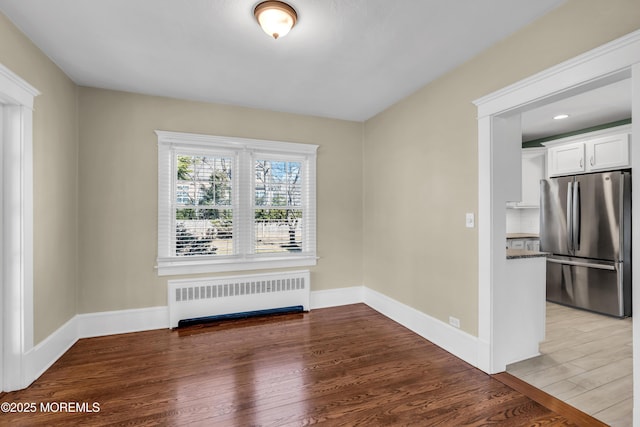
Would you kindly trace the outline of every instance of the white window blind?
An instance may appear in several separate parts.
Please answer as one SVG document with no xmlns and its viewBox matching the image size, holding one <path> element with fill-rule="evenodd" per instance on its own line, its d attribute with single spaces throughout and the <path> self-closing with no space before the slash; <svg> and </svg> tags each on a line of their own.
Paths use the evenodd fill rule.
<svg viewBox="0 0 640 427">
<path fill-rule="evenodd" d="M 232 162 L 232 157 L 217 157 L 206 155 L 196 155 L 178 152 L 175 158 L 177 173 L 174 187 L 176 192 L 175 215 L 176 222 L 175 249 L 175 256 L 214 255 L 233 255 Z"/>
<path fill-rule="evenodd" d="M 303 191 L 302 182 L 302 162 L 273 159 L 257 159 L 254 163 L 256 177 L 254 190 L 255 202 L 254 208 L 255 244 L 254 249 L 256 253 L 269 253 L 291 251 L 296 252 L 302 250 L 302 246 L 305 239 L 303 224 L 303 214 L 302 195 Z"/>
<path fill-rule="evenodd" d="M 316 265 L 316 226 L 315 169 L 317 145 L 158 131 L 158 270 L 160 275 Z"/>
</svg>

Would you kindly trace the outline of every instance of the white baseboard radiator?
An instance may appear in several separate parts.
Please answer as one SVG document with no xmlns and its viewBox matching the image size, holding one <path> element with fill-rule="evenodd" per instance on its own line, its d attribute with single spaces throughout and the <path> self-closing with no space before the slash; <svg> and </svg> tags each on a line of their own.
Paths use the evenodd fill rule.
<svg viewBox="0 0 640 427">
<path fill-rule="evenodd" d="M 310 296 L 310 271 L 304 270 L 261 274 L 207 278 L 172 280 L 168 281 L 168 303 L 170 328 L 209 321 L 288 311 L 308 311 Z"/>
</svg>

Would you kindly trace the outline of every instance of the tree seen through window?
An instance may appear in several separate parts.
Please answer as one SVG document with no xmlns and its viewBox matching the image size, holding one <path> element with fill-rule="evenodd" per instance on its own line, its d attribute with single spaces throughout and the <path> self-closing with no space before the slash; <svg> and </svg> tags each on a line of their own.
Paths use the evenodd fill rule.
<svg viewBox="0 0 640 427">
<path fill-rule="evenodd" d="M 230 158 L 202 156 L 177 155 L 176 204 L 176 255 L 227 255 L 233 253 L 233 223 L 231 166 L 232 162 Z"/>
</svg>

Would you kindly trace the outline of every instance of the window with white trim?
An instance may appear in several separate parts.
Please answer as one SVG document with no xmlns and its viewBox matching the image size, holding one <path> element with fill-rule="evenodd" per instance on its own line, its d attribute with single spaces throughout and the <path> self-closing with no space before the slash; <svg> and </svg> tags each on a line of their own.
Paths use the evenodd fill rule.
<svg viewBox="0 0 640 427">
<path fill-rule="evenodd" d="M 317 145 L 160 131 L 156 131 L 158 138 L 158 274 L 165 275 L 257 269 L 316 265 L 316 225 L 315 174 Z"/>
</svg>

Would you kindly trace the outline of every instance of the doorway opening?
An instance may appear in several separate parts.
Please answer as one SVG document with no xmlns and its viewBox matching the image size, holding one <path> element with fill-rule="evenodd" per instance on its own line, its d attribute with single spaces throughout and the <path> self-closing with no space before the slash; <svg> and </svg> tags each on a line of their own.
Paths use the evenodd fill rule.
<svg viewBox="0 0 640 427">
<path fill-rule="evenodd" d="M 520 147 L 509 146 L 508 142 L 521 137 L 520 114 L 525 111 L 550 102 L 590 90 L 628 78 L 632 79 L 632 147 L 640 145 L 640 31 L 637 31 L 502 90 L 475 101 L 478 111 L 479 199 L 478 226 L 479 248 L 479 336 L 478 367 L 490 373 L 503 372 L 510 361 L 509 335 L 510 319 L 508 293 L 509 280 L 505 253 L 506 223 L 505 205 L 507 201 L 516 200 L 520 192 L 520 182 L 513 183 L 513 163 L 520 165 Z M 632 245 L 640 248 L 640 209 L 635 209 L 632 214 Z M 640 343 L 640 325 L 636 324 L 633 330 L 634 366 L 638 366 Z M 634 408 L 640 408 L 640 369 L 634 369 Z M 640 283 L 640 251 L 636 250 L 633 254 L 633 281 Z M 631 165 L 640 165 L 640 150 L 631 150 Z M 640 299 L 637 291 L 633 296 L 633 311 L 640 314 Z M 640 189 L 640 173 L 633 174 L 632 186 Z M 633 323 L 637 322 L 635 315 Z"/>
<path fill-rule="evenodd" d="M 532 356 L 506 365 L 508 373 L 612 426 L 631 425 L 633 401 L 632 318 L 617 318 L 630 303 L 628 297 L 617 294 L 623 268 L 614 271 L 582 268 L 574 274 L 569 274 L 570 268 L 554 263 L 547 265 L 547 270 L 554 268 L 557 287 L 546 298 L 557 301 L 560 296 L 566 297 L 566 304 L 582 305 L 594 311 L 608 312 L 610 316 L 545 301 L 545 295 L 540 294 L 535 305 L 545 313 L 541 337 L 530 335 L 535 346 Z M 614 182 L 603 169 L 629 169 L 629 156 L 614 159 L 598 154 L 599 161 L 609 160 L 606 166 L 593 162 L 593 152 L 577 151 L 578 155 L 567 163 L 573 170 L 559 170 L 558 155 L 547 153 L 547 149 L 561 153 L 591 146 L 586 141 L 609 142 L 612 149 L 628 148 L 628 135 L 631 131 L 631 81 L 627 79 L 522 112 L 522 202 L 507 205 L 507 247 L 520 247 L 537 239 L 541 232 L 546 236 L 546 252 L 563 253 L 567 229 L 565 205 L 556 204 L 547 198 L 544 218 L 552 218 L 556 226 L 552 231 L 540 224 L 542 206 L 540 180 L 548 179 L 546 189 L 554 182 L 564 189 L 569 178 L 556 176 L 571 174 L 583 185 L 596 183 L 588 178 L 605 173 L 607 182 Z M 624 240 L 616 240 L 620 229 L 631 231 L 627 223 L 625 228 L 614 199 L 595 198 L 605 191 L 590 192 L 588 187 L 583 189 L 585 201 L 582 211 L 584 243 L 592 242 L 592 247 L 582 245 L 582 256 L 602 258 L 613 257 L 630 262 L 628 254 L 620 256 L 613 254 Z M 560 283 L 564 278 L 581 280 L 585 287 Z M 581 164 L 591 170 L 591 175 L 581 175 L 578 159 L 587 160 Z M 559 124 L 553 117 L 562 111 L 570 116 Z M 544 264 L 539 262 L 540 284 L 544 284 Z M 598 230 L 599 223 L 609 223 L 605 230 Z M 603 246 L 603 242 L 610 242 L 611 246 Z M 568 199 L 566 193 L 559 200 Z M 531 233 L 525 241 L 525 232 Z M 608 231 L 615 234 L 605 237 Z M 586 262 L 590 259 L 577 258 Z"/>
</svg>

